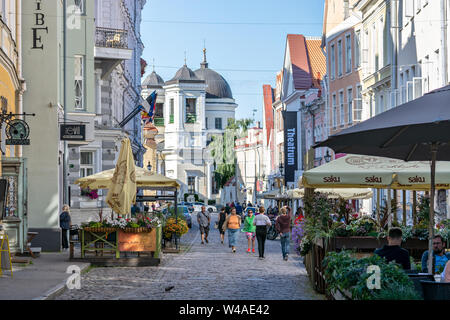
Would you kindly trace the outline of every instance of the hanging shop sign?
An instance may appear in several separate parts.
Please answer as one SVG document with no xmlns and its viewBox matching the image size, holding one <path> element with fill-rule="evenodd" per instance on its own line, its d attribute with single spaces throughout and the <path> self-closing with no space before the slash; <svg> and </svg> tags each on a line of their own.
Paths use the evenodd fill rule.
<svg viewBox="0 0 450 320">
<path fill-rule="evenodd" d="M 72 141 L 85 141 L 86 139 L 86 126 L 82 124 L 78 124 L 72 125 L 62 124 L 60 127 L 60 138 L 61 140 Z"/>
<path fill-rule="evenodd" d="M 5 142 L 7 146 L 8 145 L 30 145 L 30 140 L 28 139 L 30 132 L 29 126 L 24 120 L 18 119 L 14 119 L 7 122 L 6 133 L 7 138 Z"/>
<path fill-rule="evenodd" d="M 297 125 L 297 112 L 283 112 L 284 120 L 284 143 L 285 161 L 284 165 L 285 171 L 285 178 L 286 182 L 295 182 L 295 172 L 297 169 L 298 156 L 297 143 L 298 130 Z"/>
</svg>

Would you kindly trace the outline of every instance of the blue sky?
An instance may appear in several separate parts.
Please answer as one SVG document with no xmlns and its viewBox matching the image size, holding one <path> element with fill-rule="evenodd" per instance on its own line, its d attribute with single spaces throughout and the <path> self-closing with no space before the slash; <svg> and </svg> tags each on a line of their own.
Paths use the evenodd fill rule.
<svg viewBox="0 0 450 320">
<path fill-rule="evenodd" d="M 167 82 L 184 63 L 186 51 L 187 65 L 193 70 L 198 69 L 203 58 L 202 46 L 206 43 L 208 66 L 220 73 L 230 84 L 236 102 L 239 106 L 236 112 L 236 118 L 252 118 L 256 108 L 255 121 L 262 121 L 263 98 L 262 93 L 263 84 L 275 85 L 276 72 L 282 69 L 285 47 L 286 35 L 290 33 L 304 34 L 306 36 L 321 36 L 323 15 L 323 1 L 318 0 L 154 0 L 149 0 L 144 8 L 141 27 L 141 36 L 145 47 L 143 57 L 149 64 L 146 75 L 152 72 L 153 58 L 155 65 L 155 71 Z"/>
</svg>

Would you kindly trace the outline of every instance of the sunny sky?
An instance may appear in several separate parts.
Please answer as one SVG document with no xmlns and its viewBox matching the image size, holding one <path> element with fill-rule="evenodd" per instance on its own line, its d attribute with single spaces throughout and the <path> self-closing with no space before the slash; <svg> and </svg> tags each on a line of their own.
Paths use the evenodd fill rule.
<svg viewBox="0 0 450 320">
<path fill-rule="evenodd" d="M 263 84 L 275 85 L 275 74 L 282 68 L 285 48 L 286 35 L 290 33 L 302 34 L 306 36 L 321 36 L 323 15 L 323 0 L 203 0 L 149 0 L 144 8 L 141 27 L 142 40 L 145 46 L 143 57 L 148 63 L 146 76 L 152 72 L 153 58 L 156 72 L 166 81 L 170 80 L 184 63 L 186 51 L 187 65 L 193 70 L 198 69 L 203 58 L 203 46 L 206 42 L 208 67 L 220 73 L 230 84 L 236 102 L 239 106 L 236 113 L 236 118 L 252 118 L 256 108 L 255 121 L 262 121 L 263 98 L 262 93 Z"/>
</svg>

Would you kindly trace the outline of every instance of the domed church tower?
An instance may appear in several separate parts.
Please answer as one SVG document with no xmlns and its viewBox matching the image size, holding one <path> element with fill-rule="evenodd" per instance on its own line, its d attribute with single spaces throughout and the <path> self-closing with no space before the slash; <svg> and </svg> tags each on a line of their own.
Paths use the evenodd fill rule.
<svg viewBox="0 0 450 320">
<path fill-rule="evenodd" d="M 206 201 L 220 198 L 213 177 L 213 160 L 208 153 L 207 145 L 212 135 L 224 133 L 228 120 L 235 117 L 235 110 L 237 106 L 233 98 L 231 88 L 225 79 L 217 72 L 209 68 L 206 59 L 206 49 L 204 49 L 204 58 L 200 68 L 194 72 L 185 64 L 178 70 L 173 78 L 165 83 L 163 87 L 165 94 L 164 119 L 165 124 L 164 147 L 166 177 L 177 179 L 181 185 L 180 200 L 184 200 L 184 194 L 195 195 Z"/>
</svg>

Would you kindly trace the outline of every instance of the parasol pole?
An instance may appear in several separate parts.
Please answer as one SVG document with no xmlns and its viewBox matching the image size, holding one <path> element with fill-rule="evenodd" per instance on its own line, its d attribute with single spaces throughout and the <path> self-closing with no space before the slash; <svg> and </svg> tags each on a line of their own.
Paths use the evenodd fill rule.
<svg viewBox="0 0 450 320">
<path fill-rule="evenodd" d="M 380 230 L 380 231 L 382 230 L 380 214 L 380 210 L 381 194 L 381 190 L 379 189 L 377 189 L 377 208 L 376 206 L 377 214 L 377 219 Z"/>
<path fill-rule="evenodd" d="M 387 208 L 388 224 L 388 228 L 389 230 L 392 226 L 392 222 L 391 205 L 391 189 L 389 188 L 386 190 L 388 191 L 387 200 Z"/>
<path fill-rule="evenodd" d="M 434 274 L 433 263 L 433 249 L 432 245 L 434 233 L 434 209 L 435 187 L 435 169 L 436 165 L 437 147 L 437 143 L 432 143 L 431 148 L 431 182 L 430 199 L 429 222 L 429 233 L 428 256 L 428 260 L 427 264 L 428 268 L 428 273 Z"/>
</svg>

